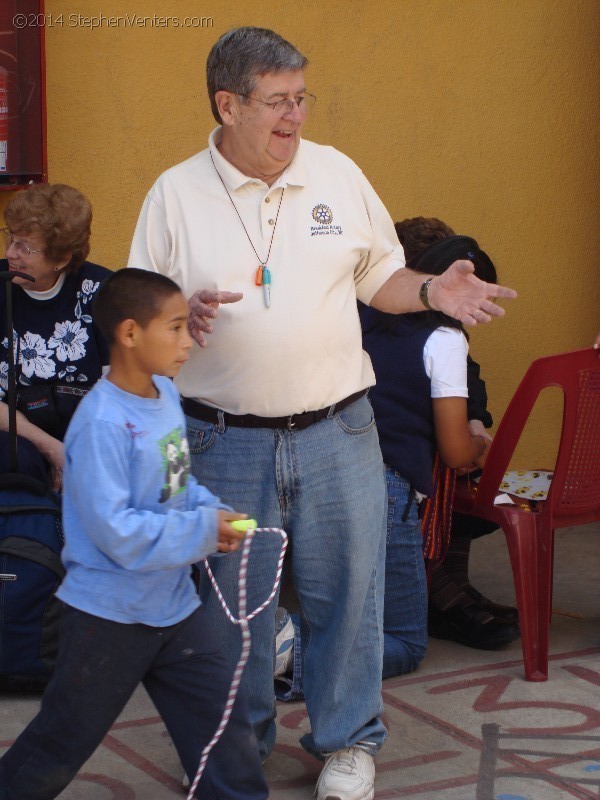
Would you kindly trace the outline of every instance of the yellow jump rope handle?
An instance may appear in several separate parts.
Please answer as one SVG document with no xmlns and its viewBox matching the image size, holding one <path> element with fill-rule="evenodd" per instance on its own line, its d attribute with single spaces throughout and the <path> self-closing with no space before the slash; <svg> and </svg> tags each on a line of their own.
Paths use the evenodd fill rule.
<svg viewBox="0 0 600 800">
<path fill-rule="evenodd" d="M 230 523 L 235 530 L 244 532 L 248 530 L 257 528 L 257 524 L 256 520 L 252 519 L 246 519 L 242 520 L 235 520 Z"/>
</svg>

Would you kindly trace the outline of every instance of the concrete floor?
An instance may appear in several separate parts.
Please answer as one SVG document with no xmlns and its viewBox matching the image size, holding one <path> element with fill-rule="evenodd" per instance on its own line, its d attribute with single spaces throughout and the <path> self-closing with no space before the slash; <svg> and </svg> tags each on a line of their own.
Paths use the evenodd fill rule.
<svg viewBox="0 0 600 800">
<path fill-rule="evenodd" d="M 520 641 L 494 652 L 472 650 L 453 643 L 432 640 L 425 661 L 416 673 L 384 682 L 385 716 L 390 735 L 377 760 L 376 800 L 403 798 L 428 800 L 599 800 L 600 791 L 600 596 L 597 579 L 600 572 L 600 524 L 557 532 L 550 673 L 547 683 L 528 683 L 523 680 Z M 163 725 L 143 690 L 138 691 L 99 749 L 68 789 L 60 795 L 60 800 L 165 800 L 185 797 L 180 788 L 181 767 Z M 309 727 L 303 703 L 280 704 L 278 711 L 279 733 L 275 750 L 265 765 L 272 800 L 310 800 L 321 765 L 302 751 L 297 740 Z M 497 533 L 474 542 L 471 572 L 473 585 L 500 602 L 513 602 L 512 581 L 503 534 Z M 39 697 L 0 695 L 0 753 L 7 747 L 37 710 Z"/>
</svg>

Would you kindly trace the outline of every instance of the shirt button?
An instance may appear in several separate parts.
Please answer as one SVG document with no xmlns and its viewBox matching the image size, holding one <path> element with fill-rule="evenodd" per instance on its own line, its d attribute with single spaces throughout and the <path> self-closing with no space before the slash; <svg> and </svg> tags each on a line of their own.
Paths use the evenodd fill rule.
<svg viewBox="0 0 600 800">
<path fill-rule="evenodd" d="M 273 219 L 269 219 L 268 222 L 269 225 L 273 225 L 274 224 L 274 220 Z"/>
<path fill-rule="evenodd" d="M 266 197 L 265 200 L 266 203 L 269 203 L 270 201 L 270 197 Z"/>
</svg>

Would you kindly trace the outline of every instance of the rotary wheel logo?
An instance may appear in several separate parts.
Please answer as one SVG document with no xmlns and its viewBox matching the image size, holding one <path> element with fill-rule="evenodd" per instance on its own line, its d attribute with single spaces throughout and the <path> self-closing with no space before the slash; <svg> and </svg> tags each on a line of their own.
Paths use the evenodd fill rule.
<svg viewBox="0 0 600 800">
<path fill-rule="evenodd" d="M 327 205 L 323 204 L 319 204 L 313 208 L 312 212 L 312 216 L 315 221 L 320 224 L 323 225 L 331 224 L 333 220 L 333 215 L 331 209 Z"/>
</svg>

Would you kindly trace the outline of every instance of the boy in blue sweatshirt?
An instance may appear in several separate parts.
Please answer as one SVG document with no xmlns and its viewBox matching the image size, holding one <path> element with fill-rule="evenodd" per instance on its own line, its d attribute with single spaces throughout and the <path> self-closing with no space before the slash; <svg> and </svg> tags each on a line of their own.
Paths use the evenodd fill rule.
<svg viewBox="0 0 600 800">
<path fill-rule="evenodd" d="M 194 777 L 203 751 L 219 725 L 233 676 L 218 641 L 207 630 L 189 566 L 216 551 L 226 553 L 237 549 L 244 535 L 229 524 L 246 516 L 229 510 L 190 474 L 185 424 L 177 392 L 171 381 L 187 359 L 192 342 L 187 329 L 187 304 L 177 285 L 162 275 L 129 268 L 110 275 L 98 293 L 94 309 L 94 321 L 110 345 L 110 371 L 82 401 L 66 434 L 63 509 L 65 540 L 63 558 L 67 574 L 57 594 L 63 602 L 59 654 L 55 672 L 43 696 L 39 713 L 0 760 L 0 800 L 49 800 L 60 794 L 99 745 L 141 681 L 164 721 L 187 774 Z M 203 800 L 263 800 L 269 796 L 261 767 L 257 742 L 248 719 L 244 696 L 238 693 L 227 728 L 211 752 L 195 795 Z"/>
</svg>

